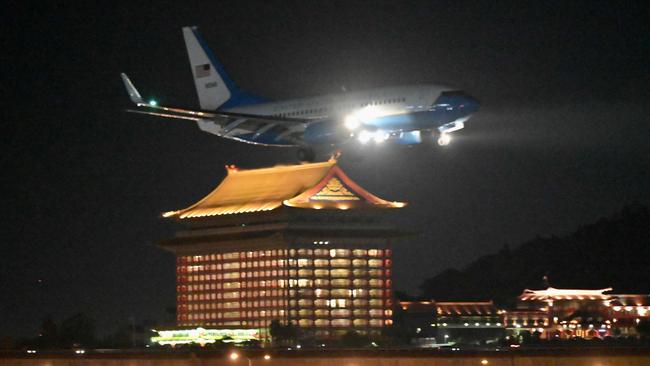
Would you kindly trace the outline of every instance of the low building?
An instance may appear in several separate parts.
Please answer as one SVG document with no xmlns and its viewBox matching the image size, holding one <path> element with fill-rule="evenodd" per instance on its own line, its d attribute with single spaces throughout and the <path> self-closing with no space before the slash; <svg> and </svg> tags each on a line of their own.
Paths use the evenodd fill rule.
<svg viewBox="0 0 650 366">
<path fill-rule="evenodd" d="M 437 345 L 450 342 L 457 343 L 479 343 L 493 341 L 506 335 L 520 341 L 533 337 L 543 340 L 555 339 L 620 337 L 638 336 L 636 328 L 641 321 L 650 321 L 650 295 L 609 294 L 613 288 L 596 289 L 558 289 L 550 287 L 544 290 L 534 290 L 526 289 L 517 299 L 514 309 L 497 309 L 491 301 L 483 302 L 439 302 L 433 301 L 399 302 L 403 311 L 401 325 L 416 337 L 414 343 L 421 345 Z"/>
<path fill-rule="evenodd" d="M 427 345 L 431 346 L 449 343 L 483 343 L 495 341 L 504 336 L 504 323 L 502 314 L 496 308 L 492 301 L 476 302 L 449 302 L 420 301 L 416 302 L 401 302 L 400 304 L 404 312 L 402 323 L 414 336 L 414 343 L 423 346 Z"/>
<path fill-rule="evenodd" d="M 520 335 L 524 332 L 537 333 L 541 339 L 561 338 L 566 339 L 577 337 L 589 339 L 596 338 L 626 336 L 636 336 L 636 325 L 643 319 L 650 319 L 650 295 L 626 295 L 608 294 L 614 289 L 608 288 L 595 290 L 585 289 L 559 289 L 550 287 L 544 290 L 533 290 L 527 289 L 518 297 L 516 309 L 512 311 L 507 311 L 505 319 L 508 329 L 515 335 Z"/>
</svg>

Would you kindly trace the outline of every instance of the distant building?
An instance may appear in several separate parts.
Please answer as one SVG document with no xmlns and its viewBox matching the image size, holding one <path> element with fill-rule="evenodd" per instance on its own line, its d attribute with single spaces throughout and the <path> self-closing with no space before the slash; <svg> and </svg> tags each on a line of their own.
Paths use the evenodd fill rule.
<svg viewBox="0 0 650 366">
<path fill-rule="evenodd" d="M 232 330 L 241 340 L 247 338 L 269 339 L 268 326 L 275 319 L 298 326 L 303 335 L 319 338 L 333 338 L 352 330 L 365 335 L 380 335 L 381 329 L 392 324 L 392 259 L 391 242 L 401 233 L 381 218 L 383 212 L 402 207 L 404 203 L 387 201 L 368 192 L 354 182 L 332 160 L 327 162 L 248 170 L 227 167 L 227 176 L 215 190 L 188 208 L 165 213 L 164 217 L 176 220 L 186 227 L 159 245 L 177 255 L 177 328 L 166 333 L 157 340 L 167 344 L 188 343 L 181 339 L 193 338 L 203 342 L 222 339 L 233 340 L 223 330 Z"/>
<path fill-rule="evenodd" d="M 542 339 L 567 339 L 578 337 L 587 339 L 608 337 L 637 336 L 636 327 L 643 320 L 650 321 L 650 295 L 627 295 L 607 294 L 613 290 L 609 288 L 596 290 L 578 289 L 558 289 L 550 287 L 544 290 L 525 290 L 518 298 L 514 309 L 496 309 L 492 302 L 438 302 L 434 301 L 400 302 L 403 312 L 400 326 L 406 327 L 415 337 L 415 343 L 421 346 L 451 342 L 470 343 L 479 343 L 492 340 L 506 335 L 521 340 L 525 337 L 538 337 Z"/>
<path fill-rule="evenodd" d="M 542 339 L 579 337 L 588 339 L 596 337 L 601 338 L 611 336 L 636 336 L 636 325 L 643 319 L 650 319 L 650 295 L 627 295 L 607 294 L 613 288 L 607 288 L 596 290 L 574 289 L 558 289 L 550 287 L 544 290 L 531 290 L 527 289 L 518 297 L 517 306 L 514 311 L 508 311 L 505 318 L 507 326 L 514 334 L 519 334 L 523 331 L 532 332 L 537 332 Z"/>
<path fill-rule="evenodd" d="M 476 302 L 448 302 L 420 301 L 418 302 L 400 302 L 404 315 L 403 323 L 411 332 L 414 336 L 414 343 L 423 346 L 427 344 L 434 345 L 457 342 L 468 343 L 478 343 L 497 340 L 505 335 L 504 331 L 503 316 L 496 308 L 492 301 Z"/>
</svg>

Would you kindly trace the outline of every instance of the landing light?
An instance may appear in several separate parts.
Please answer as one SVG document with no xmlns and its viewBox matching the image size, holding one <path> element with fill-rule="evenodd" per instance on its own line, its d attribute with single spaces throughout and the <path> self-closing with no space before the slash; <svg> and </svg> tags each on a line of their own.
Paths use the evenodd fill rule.
<svg viewBox="0 0 650 366">
<path fill-rule="evenodd" d="M 371 132 L 364 130 L 362 131 L 361 131 L 358 137 L 359 142 L 363 143 L 361 144 L 366 144 L 373 136 L 373 134 Z"/>
<path fill-rule="evenodd" d="M 344 125 L 347 129 L 351 130 L 355 130 L 360 126 L 360 122 L 357 116 L 353 115 L 350 115 L 346 117 L 344 121 Z"/>
<path fill-rule="evenodd" d="M 437 141 L 440 146 L 448 146 L 451 141 L 451 137 L 449 134 L 445 133 L 441 133 Z"/>
<path fill-rule="evenodd" d="M 374 136 L 374 142 L 379 144 L 380 143 L 385 142 L 383 141 L 387 140 L 387 136 L 386 134 L 379 131 L 377 131 Z"/>
<path fill-rule="evenodd" d="M 375 131 L 373 132 L 365 130 L 363 130 L 359 133 L 358 138 L 359 142 L 363 144 L 365 144 L 371 140 L 378 144 L 383 142 L 387 140 L 390 136 L 388 134 L 382 131 Z"/>
</svg>

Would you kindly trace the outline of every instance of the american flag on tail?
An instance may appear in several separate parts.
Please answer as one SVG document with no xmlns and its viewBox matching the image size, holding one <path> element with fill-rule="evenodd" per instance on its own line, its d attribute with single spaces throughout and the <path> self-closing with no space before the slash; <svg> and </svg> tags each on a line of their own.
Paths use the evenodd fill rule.
<svg viewBox="0 0 650 366">
<path fill-rule="evenodd" d="M 201 65 L 195 66 L 195 77 L 197 78 L 201 78 L 205 77 L 210 76 L 211 70 L 211 65 L 209 64 L 205 64 Z"/>
</svg>

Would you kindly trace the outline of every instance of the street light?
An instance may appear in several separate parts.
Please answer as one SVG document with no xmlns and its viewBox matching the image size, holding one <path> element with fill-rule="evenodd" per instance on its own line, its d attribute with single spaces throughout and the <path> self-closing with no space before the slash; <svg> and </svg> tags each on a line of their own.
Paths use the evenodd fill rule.
<svg viewBox="0 0 650 366">
<path fill-rule="evenodd" d="M 230 360 L 235 361 L 239 359 L 240 358 L 240 354 L 235 351 L 232 351 L 229 355 Z M 245 356 L 241 356 L 247 360 L 248 366 L 252 366 L 252 361 L 249 357 Z M 267 361 L 271 359 L 271 355 L 269 354 L 264 354 L 263 358 Z"/>
</svg>

